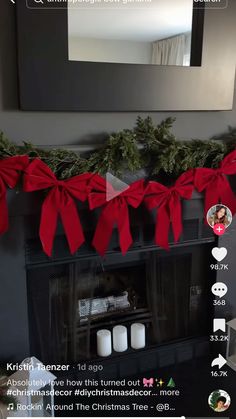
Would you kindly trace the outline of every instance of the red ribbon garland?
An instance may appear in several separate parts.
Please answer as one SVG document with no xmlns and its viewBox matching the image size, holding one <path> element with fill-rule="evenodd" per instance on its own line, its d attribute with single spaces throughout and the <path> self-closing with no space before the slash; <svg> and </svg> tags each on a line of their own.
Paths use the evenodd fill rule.
<svg viewBox="0 0 236 419">
<path fill-rule="evenodd" d="M 202 193 L 205 189 L 205 214 L 213 206 L 219 203 L 226 205 L 231 211 L 234 215 L 236 212 L 236 199 L 235 195 L 232 190 L 226 175 L 231 175 L 236 174 L 236 150 L 226 156 L 220 164 L 219 169 L 201 168 L 196 169 L 195 178 L 195 186 L 198 191 Z"/>
<path fill-rule="evenodd" d="M 40 238 L 45 252 L 50 256 L 52 252 L 53 243 L 56 230 L 58 214 L 62 220 L 71 253 L 75 252 L 84 241 L 84 237 L 74 198 L 84 202 L 88 195 L 88 184 L 90 189 L 89 198 L 90 210 L 102 206 L 102 210 L 93 240 L 93 245 L 101 255 L 105 254 L 116 222 L 119 233 L 120 245 L 123 255 L 133 242 L 130 229 L 128 205 L 137 208 L 142 201 L 144 193 L 144 180 L 136 181 L 125 191 L 110 200 L 106 197 L 114 196 L 115 192 L 111 185 L 98 175 L 86 173 L 64 181 L 58 180 L 48 166 L 39 159 L 35 159 L 28 167 L 29 160 L 27 156 L 14 156 L 0 161 L 0 234 L 8 230 L 8 212 L 6 200 L 6 187 L 14 188 L 22 171 L 27 167 L 24 179 L 24 190 L 28 192 L 49 188 L 51 189 L 42 206 L 40 229 Z M 226 176 L 236 174 L 236 150 L 225 157 L 218 169 L 199 168 L 194 171 L 190 170 L 180 176 L 173 187 L 168 188 L 157 182 L 149 182 L 145 195 L 145 201 L 149 209 L 158 207 L 155 238 L 156 243 L 162 247 L 169 249 L 168 238 L 170 224 L 172 224 L 175 242 L 179 239 L 182 230 L 181 207 L 181 198 L 190 199 L 194 188 L 192 183 L 194 177 L 194 184 L 199 192 L 205 191 L 206 195 L 205 202 L 205 210 L 220 202 L 228 206 L 234 215 L 236 211 L 236 198 Z"/>
<path fill-rule="evenodd" d="M 119 235 L 119 242 L 122 253 L 125 254 L 131 245 L 133 241 L 130 230 L 130 226 L 128 206 L 129 205 L 135 208 L 139 206 L 142 201 L 144 193 L 144 180 L 137 181 L 130 185 L 128 189 L 108 201 L 107 197 L 111 196 L 112 198 L 116 192 L 110 184 L 104 179 L 98 175 L 95 175 L 92 180 L 90 186 L 92 187 L 88 197 L 90 210 L 103 206 L 102 211 L 99 218 L 92 244 L 100 255 L 104 256 L 107 250 L 111 237 L 114 225 L 117 224 Z"/>
<path fill-rule="evenodd" d="M 92 175 L 88 173 L 76 176 L 64 181 L 58 180 L 49 167 L 39 159 L 35 159 L 27 168 L 24 178 L 24 191 L 29 192 L 51 188 L 42 206 L 40 229 L 40 237 L 44 252 L 50 257 L 52 253 L 53 244 L 56 231 L 58 215 L 60 215 L 63 225 L 71 253 L 73 254 L 82 244 L 85 240 L 80 220 L 74 198 L 82 201 L 86 201 L 88 190 L 88 183 Z"/>
<path fill-rule="evenodd" d="M 181 198 L 190 199 L 192 195 L 194 187 L 193 182 L 194 174 L 194 170 L 189 170 L 180 176 L 175 183 L 175 185 L 169 188 L 157 182 L 152 181 L 148 184 L 145 195 L 146 196 L 144 201 L 149 209 L 151 210 L 158 207 L 156 219 L 155 240 L 156 244 L 166 249 L 169 249 L 168 236 L 171 223 L 175 241 L 176 243 L 178 241 L 183 229 L 182 222 L 182 217 Z"/>
<path fill-rule="evenodd" d="M 8 215 L 8 211 L 6 199 L 6 195 L 7 187 L 14 188 L 16 185 L 20 176 L 20 171 L 24 170 L 24 169 L 28 164 L 28 156 L 13 156 L 15 157 L 10 157 L 0 161 L 0 234 L 1 234 L 7 231 L 9 224 Z"/>
</svg>

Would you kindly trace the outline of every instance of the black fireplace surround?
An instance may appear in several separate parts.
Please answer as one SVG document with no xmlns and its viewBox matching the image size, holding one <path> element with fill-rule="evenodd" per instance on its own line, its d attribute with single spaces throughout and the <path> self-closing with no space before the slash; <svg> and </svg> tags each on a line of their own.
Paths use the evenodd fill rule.
<svg viewBox="0 0 236 419">
<path fill-rule="evenodd" d="M 92 235 L 97 222 L 98 212 L 89 212 L 84 204 L 78 204 L 81 218 L 87 241 L 74 255 L 70 255 L 62 227 L 59 222 L 52 259 L 43 253 L 38 236 L 41 203 L 46 195 L 38 193 L 27 194 L 23 192 L 9 191 L 8 196 L 10 215 L 10 230 L 0 238 L 1 312 L 1 332 L 0 361 L 20 361 L 30 355 L 37 357 L 46 363 L 72 363 L 85 362 L 106 364 L 106 370 L 109 376 L 125 376 L 147 371 L 207 355 L 209 350 L 209 337 L 212 319 L 210 286 L 218 279 L 216 273 L 210 270 L 211 250 L 217 238 L 203 220 L 203 196 L 195 193 L 190 201 L 183 201 L 183 233 L 179 242 L 175 245 L 171 232 L 169 238 L 171 245 L 170 251 L 163 250 L 154 245 L 155 213 L 149 213 L 143 204 L 138 210 L 130 211 L 131 227 L 134 243 L 124 257 L 119 250 L 117 229 L 114 230 L 109 249 L 104 259 L 100 258 L 91 246 Z M 123 353 L 113 352 L 109 358 L 98 358 L 96 351 L 96 331 L 105 328 L 111 330 L 114 325 L 119 324 L 127 326 L 128 332 L 133 322 L 145 323 L 146 335 L 146 348 L 139 350 L 131 349 L 129 335 L 129 350 Z M 98 312 L 91 312 L 91 302 L 98 298 L 113 301 L 117 298 L 122 302 L 115 306 L 113 302 Z M 231 313 L 223 313 L 229 317 L 235 313 L 235 308 L 231 305 Z"/>
</svg>

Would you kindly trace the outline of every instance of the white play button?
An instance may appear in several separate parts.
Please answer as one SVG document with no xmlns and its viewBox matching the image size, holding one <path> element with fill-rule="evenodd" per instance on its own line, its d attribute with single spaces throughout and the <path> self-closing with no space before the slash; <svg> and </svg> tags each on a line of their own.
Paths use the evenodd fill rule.
<svg viewBox="0 0 236 419">
<path fill-rule="evenodd" d="M 129 185 L 123 182 L 119 179 L 110 173 L 108 171 L 106 174 L 106 201 L 109 201 L 116 197 L 129 188 Z"/>
</svg>

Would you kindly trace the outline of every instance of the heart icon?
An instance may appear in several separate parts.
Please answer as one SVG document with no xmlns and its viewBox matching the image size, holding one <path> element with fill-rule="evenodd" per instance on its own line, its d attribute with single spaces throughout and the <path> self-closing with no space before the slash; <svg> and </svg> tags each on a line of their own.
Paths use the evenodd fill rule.
<svg viewBox="0 0 236 419">
<path fill-rule="evenodd" d="M 221 262 L 227 255 L 227 249 L 223 247 L 221 248 L 216 247 L 212 249 L 212 254 L 215 259 L 219 262 Z"/>
</svg>

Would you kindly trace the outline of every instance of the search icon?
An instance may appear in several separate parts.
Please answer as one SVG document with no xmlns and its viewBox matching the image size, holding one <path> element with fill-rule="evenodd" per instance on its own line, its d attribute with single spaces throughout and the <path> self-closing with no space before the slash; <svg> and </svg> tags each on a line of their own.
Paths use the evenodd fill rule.
<svg viewBox="0 0 236 419">
<path fill-rule="evenodd" d="M 44 4 L 44 1 L 42 0 L 34 0 L 36 4 L 37 3 L 41 3 Z"/>
</svg>

